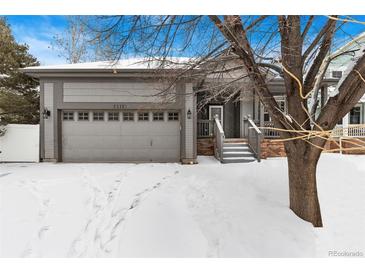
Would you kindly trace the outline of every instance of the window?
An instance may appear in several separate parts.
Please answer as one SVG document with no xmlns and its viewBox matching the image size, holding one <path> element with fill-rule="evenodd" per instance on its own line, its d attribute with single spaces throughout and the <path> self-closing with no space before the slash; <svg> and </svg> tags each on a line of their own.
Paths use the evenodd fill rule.
<svg viewBox="0 0 365 274">
<path fill-rule="evenodd" d="M 153 121 L 164 121 L 164 112 L 154 112 L 153 115 Z"/>
<path fill-rule="evenodd" d="M 93 112 L 93 121 L 104 121 L 104 112 Z"/>
<path fill-rule="evenodd" d="M 74 119 L 74 112 L 70 111 L 64 111 L 63 114 L 63 120 L 68 121 L 73 121 Z"/>
<path fill-rule="evenodd" d="M 134 121 L 134 113 L 132 112 L 123 112 L 123 121 Z"/>
<path fill-rule="evenodd" d="M 350 124 L 360 124 L 361 122 L 361 107 L 359 106 L 355 106 L 355 107 L 351 109 L 350 114 Z"/>
<path fill-rule="evenodd" d="M 81 121 L 88 121 L 89 119 L 89 112 L 78 112 L 78 120 Z"/>
<path fill-rule="evenodd" d="M 342 71 L 332 71 L 332 77 L 335 78 L 339 78 L 337 79 L 342 78 Z"/>
<path fill-rule="evenodd" d="M 177 112 L 169 112 L 168 115 L 168 121 L 175 121 L 179 120 L 179 113 Z"/>
<path fill-rule="evenodd" d="M 281 111 L 285 113 L 286 111 L 286 109 L 285 100 L 281 99 L 276 99 L 276 101 Z M 271 118 L 269 114 L 265 108 L 264 111 L 264 122 L 270 122 L 271 120 Z"/>
<path fill-rule="evenodd" d="M 149 119 L 149 113 L 147 112 L 141 112 L 139 113 L 138 114 L 138 121 L 148 121 Z"/>
<path fill-rule="evenodd" d="M 119 112 L 108 112 L 108 121 L 119 121 Z"/>
</svg>

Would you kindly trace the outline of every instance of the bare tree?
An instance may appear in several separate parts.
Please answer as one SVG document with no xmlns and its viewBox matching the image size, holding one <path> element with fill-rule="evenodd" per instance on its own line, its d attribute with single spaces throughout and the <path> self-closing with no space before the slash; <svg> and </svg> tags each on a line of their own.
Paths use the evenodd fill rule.
<svg viewBox="0 0 365 274">
<path fill-rule="evenodd" d="M 325 73 L 331 60 L 329 56 L 336 40 L 336 32 L 342 29 L 344 22 L 348 24 L 355 23 L 335 16 L 328 17 L 308 16 L 216 16 L 129 16 L 95 17 L 88 23 L 88 31 L 93 34 L 93 39 L 101 45 L 107 46 L 115 60 L 132 54 L 145 57 L 148 62 L 158 59 L 161 69 L 173 60 L 169 57 L 186 55 L 190 56 L 182 68 L 181 65 L 175 76 L 174 81 L 188 74 L 199 79 L 203 83 L 208 76 L 217 79 L 215 88 L 201 85 L 201 91 L 210 93 L 210 98 L 217 96 L 231 98 L 246 86 L 250 84 L 273 120 L 285 145 L 287 155 L 289 179 L 290 207 L 300 218 L 310 222 L 316 227 L 323 226 L 317 192 L 316 171 L 318 161 L 328 139 L 330 132 L 339 120 L 344 117 L 365 93 L 365 57 L 364 52 L 357 53 L 358 58 L 352 69 L 338 85 L 337 94 L 330 98 L 315 117 L 313 113 L 317 109 L 318 93 Z M 273 75 L 281 75 L 283 78 L 288 109 L 287 115 L 281 111 L 269 87 L 269 83 Z M 309 105 L 309 96 L 312 96 L 312 110 Z M 229 74 L 229 80 L 222 76 Z"/>
<path fill-rule="evenodd" d="M 93 42 L 87 30 L 87 18 L 80 16 L 67 16 L 67 25 L 66 29 L 63 33 L 55 35 L 53 43 L 53 48 L 57 50 L 60 56 L 65 58 L 68 63 L 77 63 L 91 61 L 97 61 L 107 59 L 109 58 L 106 44 L 104 45 L 102 50 L 97 43 Z"/>
</svg>

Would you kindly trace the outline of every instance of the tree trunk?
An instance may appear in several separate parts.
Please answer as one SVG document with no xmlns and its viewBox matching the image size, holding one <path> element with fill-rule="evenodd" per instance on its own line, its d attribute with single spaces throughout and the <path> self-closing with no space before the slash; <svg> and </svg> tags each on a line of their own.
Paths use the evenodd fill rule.
<svg viewBox="0 0 365 274">
<path fill-rule="evenodd" d="M 289 182 L 290 209 L 299 217 L 307 221 L 312 223 L 314 227 L 322 227 L 322 221 L 319 202 L 317 193 L 316 172 L 317 164 L 321 153 L 313 153 L 313 148 L 309 147 L 310 145 L 301 141 L 301 143 L 294 145 L 287 145 L 286 148 L 288 164 Z"/>
</svg>

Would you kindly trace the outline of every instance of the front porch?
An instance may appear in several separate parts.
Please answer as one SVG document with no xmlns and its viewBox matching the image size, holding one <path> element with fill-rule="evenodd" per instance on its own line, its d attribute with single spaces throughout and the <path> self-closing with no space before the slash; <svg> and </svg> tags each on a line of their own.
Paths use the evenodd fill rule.
<svg viewBox="0 0 365 274">
<path fill-rule="evenodd" d="M 285 156 L 284 143 L 276 140 L 280 137 L 278 131 L 269 128 L 274 128 L 274 124 L 269 117 L 260 103 L 254 100 L 249 103 L 245 102 L 231 102 L 228 107 L 222 104 L 208 105 L 203 113 L 198 112 L 197 129 L 197 145 L 198 155 L 213 155 L 223 163 L 225 153 L 230 143 L 238 143 L 245 144 L 251 153 L 249 156 L 254 156 L 259 162 L 261 158 L 276 157 L 281 157 Z M 335 128 L 332 132 L 331 139 L 328 144 L 331 148 L 331 142 L 341 144 L 337 151 L 346 154 L 365 154 L 363 143 L 365 139 L 365 112 L 364 103 L 359 103 L 343 119 Z M 232 151 L 234 156 L 242 158 L 242 162 L 246 162 L 245 155 L 242 154 L 237 146 L 232 147 L 237 147 L 237 151 Z M 361 142 L 361 145 L 355 146 L 348 143 Z M 285 103 L 280 105 L 285 112 Z M 350 139 L 351 141 L 345 141 Z M 250 118 L 255 117 L 255 119 Z"/>
</svg>

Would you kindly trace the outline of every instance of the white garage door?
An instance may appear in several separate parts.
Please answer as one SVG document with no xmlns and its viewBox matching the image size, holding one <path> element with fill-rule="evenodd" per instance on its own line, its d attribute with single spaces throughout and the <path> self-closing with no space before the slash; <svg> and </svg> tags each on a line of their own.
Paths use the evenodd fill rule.
<svg viewBox="0 0 365 274">
<path fill-rule="evenodd" d="M 174 111 L 154 112 L 150 111 L 134 112 L 83 111 L 63 111 L 62 134 L 62 161 L 67 162 L 175 162 L 180 161 L 180 130 L 179 113 Z"/>
</svg>

